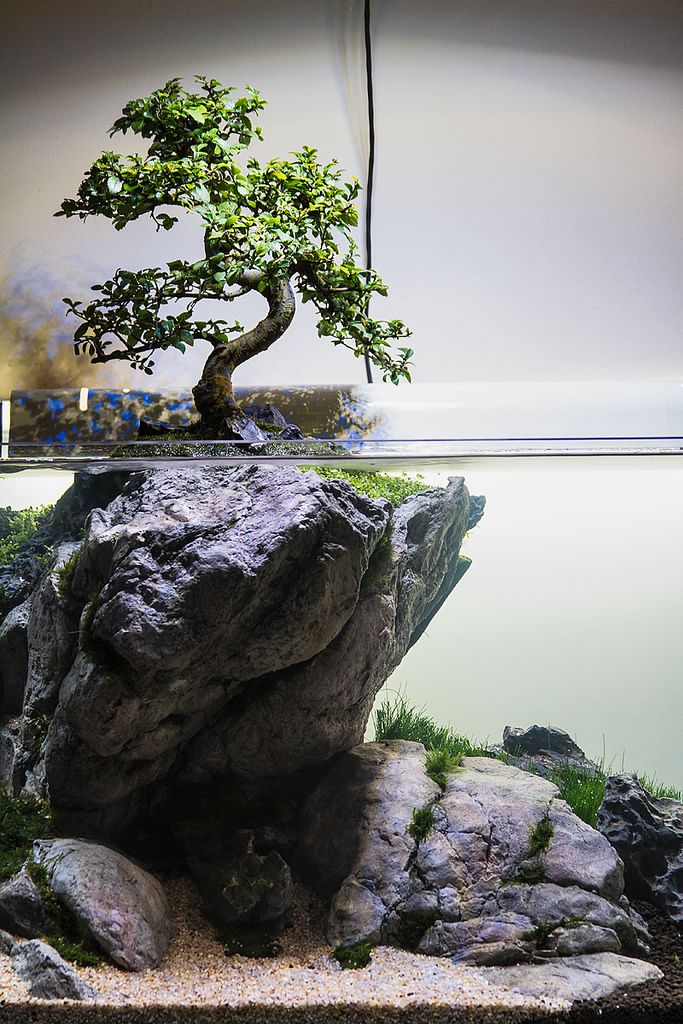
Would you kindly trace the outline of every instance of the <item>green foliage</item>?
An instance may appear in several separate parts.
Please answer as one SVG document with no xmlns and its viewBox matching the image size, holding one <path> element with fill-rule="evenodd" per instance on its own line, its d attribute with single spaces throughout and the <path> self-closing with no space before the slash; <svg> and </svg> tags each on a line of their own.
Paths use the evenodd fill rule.
<svg viewBox="0 0 683 1024">
<path fill-rule="evenodd" d="M 529 832 L 529 848 L 532 856 L 539 855 L 547 849 L 554 834 L 554 829 L 547 816 L 537 823 Z"/>
<path fill-rule="evenodd" d="M 410 835 L 417 844 L 425 840 L 433 830 L 434 822 L 434 818 L 433 809 L 431 805 L 420 808 L 414 808 L 412 812 L 411 820 L 407 828 Z"/>
<path fill-rule="evenodd" d="M 65 562 L 55 570 L 56 584 L 56 588 L 59 595 L 65 602 L 71 599 L 71 589 L 78 561 L 82 550 L 80 546 L 76 548 Z"/>
<path fill-rule="evenodd" d="M 365 942 L 358 942 L 348 945 L 341 945 L 336 947 L 332 953 L 332 957 L 340 964 L 343 969 L 360 969 L 368 966 L 372 958 L 372 944 Z"/>
<path fill-rule="evenodd" d="M 462 755 L 453 753 L 447 749 L 436 749 L 428 750 L 426 761 L 426 772 L 439 787 L 444 792 L 447 786 L 447 776 L 456 770 L 460 766 L 462 759 Z"/>
<path fill-rule="evenodd" d="M 52 822 L 49 807 L 45 802 L 35 797 L 23 795 L 14 797 L 2 789 L 0 795 L 0 880 L 5 880 L 20 870 L 29 853 L 34 840 L 46 838 L 52 836 Z"/>
<path fill-rule="evenodd" d="M 99 967 L 103 962 L 103 958 L 100 954 L 80 940 L 70 940 L 62 936 L 49 936 L 46 941 L 66 960 L 83 967 Z"/>
<path fill-rule="evenodd" d="M 266 927 L 254 925 L 243 925 L 230 927 L 224 926 L 219 932 L 224 951 L 227 956 L 238 955 L 253 959 L 274 958 L 282 952 L 282 945 L 272 931 Z"/>
<path fill-rule="evenodd" d="M 10 528 L 0 540 L 0 565 L 10 564 L 19 552 L 23 544 L 30 540 L 47 519 L 54 506 L 46 505 L 12 512 L 8 510 L 11 516 Z"/>
<path fill-rule="evenodd" d="M 391 353 L 391 342 L 410 333 L 400 320 L 376 321 L 368 313 L 370 298 L 387 294 L 386 286 L 375 272 L 358 265 L 358 249 L 350 232 L 359 219 L 354 202 L 361 188 L 356 178 L 345 182 L 336 162 L 319 163 L 317 151 L 307 146 L 284 159 L 240 161 L 241 153 L 262 134 L 253 119 L 266 104 L 257 91 L 249 87 L 241 97 L 214 79 L 196 75 L 197 92 L 182 89 L 179 79 L 172 79 L 149 96 L 128 102 L 109 134 L 130 132 L 150 141 L 146 153 L 124 156 L 106 150 L 88 170 L 75 198 L 65 200 L 56 216 L 105 216 L 119 230 L 140 217 L 149 215 L 158 229 L 170 230 L 178 221 L 177 210 L 198 215 L 204 232 L 205 257 L 194 262 L 175 260 L 160 268 L 117 270 L 112 279 L 93 288 L 102 295 L 87 305 L 65 298 L 69 311 L 82 321 L 74 336 L 75 351 L 88 354 L 95 363 L 121 358 L 147 373 L 152 373 L 153 353 L 170 348 L 183 352 L 198 339 L 229 350 L 232 335 L 242 333 L 243 325 L 222 319 L 193 319 L 194 307 L 205 298 L 230 301 L 254 289 L 266 295 L 276 283 L 292 281 L 303 299 L 317 308 L 319 336 L 350 349 L 357 356 L 367 354 L 386 380 L 408 379 L 412 349 L 402 347 Z M 181 312 L 168 312 L 169 303 L 183 302 Z"/>
<path fill-rule="evenodd" d="M 449 726 L 438 725 L 431 716 L 427 715 L 424 709 L 418 709 L 411 705 L 403 694 L 398 694 L 393 700 L 388 698 L 384 700 L 374 714 L 373 719 L 376 741 L 400 739 L 423 743 L 428 751 L 444 751 L 458 764 L 464 756 L 486 756 L 488 748 L 459 734 Z"/>
<path fill-rule="evenodd" d="M 427 488 L 424 478 L 420 475 L 411 476 L 404 473 L 396 475 L 340 469 L 333 466 L 305 466 L 298 467 L 304 472 L 312 471 L 324 479 L 345 481 L 355 488 L 358 492 L 371 498 L 386 498 L 397 508 L 407 497 L 423 491 Z"/>
</svg>

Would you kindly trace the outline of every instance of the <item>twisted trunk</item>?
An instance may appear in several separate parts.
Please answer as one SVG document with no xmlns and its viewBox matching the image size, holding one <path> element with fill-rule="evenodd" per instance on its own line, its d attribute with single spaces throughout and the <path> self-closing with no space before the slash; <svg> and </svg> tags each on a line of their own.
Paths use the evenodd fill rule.
<svg viewBox="0 0 683 1024">
<path fill-rule="evenodd" d="M 268 313 L 254 328 L 228 343 L 216 346 L 208 358 L 200 380 L 193 390 L 195 404 L 201 418 L 203 429 L 220 432 L 221 423 L 237 414 L 232 382 L 232 374 L 237 367 L 254 356 L 267 350 L 289 327 L 295 313 L 295 297 L 288 279 L 282 279 L 268 284 L 261 292 L 268 303 Z M 262 272 L 249 271 L 244 273 L 238 284 L 247 289 L 256 289 L 264 278 Z"/>
</svg>

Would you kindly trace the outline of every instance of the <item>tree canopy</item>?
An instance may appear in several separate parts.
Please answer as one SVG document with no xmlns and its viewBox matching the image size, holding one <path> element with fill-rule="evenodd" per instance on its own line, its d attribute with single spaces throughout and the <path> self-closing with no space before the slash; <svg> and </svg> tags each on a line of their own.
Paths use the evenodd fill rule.
<svg viewBox="0 0 683 1024">
<path fill-rule="evenodd" d="M 120 358 L 151 374 L 156 352 L 174 348 L 182 352 L 202 339 L 213 347 L 194 397 L 202 415 L 208 415 L 212 404 L 232 395 L 231 376 L 237 366 L 270 346 L 290 325 L 295 310 L 294 289 L 317 309 L 317 334 L 362 356 L 366 354 L 387 381 L 410 380 L 410 347 L 392 348 L 392 342 L 410 334 L 401 320 L 376 320 L 368 314 L 371 297 L 387 295 L 386 286 L 374 270 L 360 266 L 358 249 L 351 232 L 359 220 L 355 202 L 361 188 L 357 180 L 345 181 L 336 160 L 321 164 L 316 149 L 306 147 L 284 159 L 241 161 L 241 154 L 263 134 L 253 121 L 266 103 L 255 89 L 247 88 L 243 96 L 213 79 L 196 76 L 197 92 L 186 91 L 175 78 L 147 97 L 128 101 L 109 134 L 130 132 L 150 141 L 145 154 L 122 155 L 106 150 L 87 171 L 74 199 L 65 199 L 56 216 L 106 216 L 118 231 L 137 218 L 149 215 L 158 229 L 171 230 L 178 221 L 178 209 L 198 215 L 203 229 L 204 257 L 193 263 L 177 258 L 163 267 L 117 271 L 110 280 L 92 288 L 99 296 L 89 303 L 65 299 L 70 311 L 82 321 L 74 335 L 75 351 L 98 363 Z M 262 293 L 269 306 L 267 316 L 249 332 L 237 321 L 195 318 L 195 308 L 204 298 L 231 301 L 253 290 Z"/>
</svg>

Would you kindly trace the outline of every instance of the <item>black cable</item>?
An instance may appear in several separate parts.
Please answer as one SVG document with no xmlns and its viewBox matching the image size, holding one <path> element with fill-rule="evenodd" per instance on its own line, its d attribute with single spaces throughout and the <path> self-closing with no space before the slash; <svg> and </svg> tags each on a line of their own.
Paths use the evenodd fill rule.
<svg viewBox="0 0 683 1024">
<path fill-rule="evenodd" d="M 372 266 L 372 211 L 375 157 L 375 119 L 372 56 L 371 19 L 371 0 L 365 0 L 364 17 L 364 31 L 366 71 L 368 126 L 368 157 L 365 214 L 365 245 L 366 267 L 369 271 Z M 364 358 L 368 384 L 373 382 L 371 364 L 367 351 Z"/>
</svg>

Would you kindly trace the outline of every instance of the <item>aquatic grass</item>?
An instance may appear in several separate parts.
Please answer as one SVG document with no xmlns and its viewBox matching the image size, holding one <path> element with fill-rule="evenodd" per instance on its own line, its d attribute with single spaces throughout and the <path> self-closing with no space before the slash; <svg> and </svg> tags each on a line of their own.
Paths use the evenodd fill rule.
<svg viewBox="0 0 683 1024">
<path fill-rule="evenodd" d="M 331 480 L 342 480 L 350 484 L 358 492 L 371 498 L 386 498 L 396 507 L 407 498 L 430 487 L 421 475 L 409 475 L 405 473 L 394 475 L 378 472 L 370 472 L 342 469 L 331 466 L 302 465 L 298 467 L 302 472 L 312 471 L 324 479 Z"/>
<path fill-rule="evenodd" d="M 51 513 L 54 505 L 45 505 L 21 510 L 6 510 L 9 525 L 4 534 L 0 539 L 0 565 L 9 565 L 18 554 L 23 545 L 32 538 Z"/>
<path fill-rule="evenodd" d="M 673 799 L 683 803 L 683 790 L 660 783 L 656 775 L 650 776 L 648 774 L 638 773 L 637 776 L 638 780 L 645 790 L 652 796 L 658 799 Z"/>
<path fill-rule="evenodd" d="M 462 759 L 462 755 L 453 753 L 447 749 L 439 748 L 440 749 L 428 750 L 426 761 L 426 773 L 444 792 L 447 786 L 447 776 L 456 770 L 461 765 Z"/>
<path fill-rule="evenodd" d="M 410 704 L 405 696 L 399 692 L 393 699 L 386 698 L 374 712 L 373 719 L 376 741 L 400 739 L 422 743 L 428 751 L 441 751 L 459 764 L 464 756 L 490 756 L 487 746 L 472 740 L 458 733 L 449 725 L 440 725 L 422 708 L 417 708 Z"/>
<path fill-rule="evenodd" d="M 567 763 L 556 768 L 548 775 L 549 780 L 557 786 L 560 792 L 560 797 L 567 802 L 576 815 L 593 828 L 597 827 L 597 814 L 604 797 L 606 774 L 600 766 L 597 771 Z"/>
</svg>

